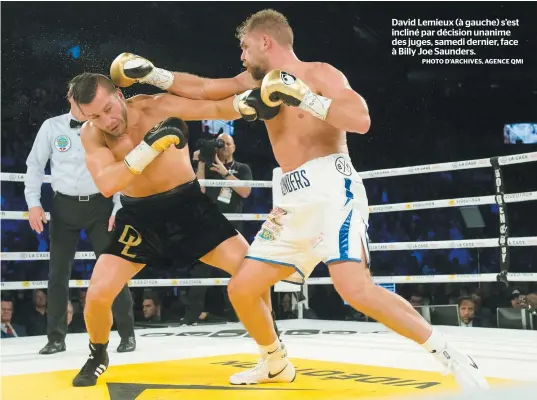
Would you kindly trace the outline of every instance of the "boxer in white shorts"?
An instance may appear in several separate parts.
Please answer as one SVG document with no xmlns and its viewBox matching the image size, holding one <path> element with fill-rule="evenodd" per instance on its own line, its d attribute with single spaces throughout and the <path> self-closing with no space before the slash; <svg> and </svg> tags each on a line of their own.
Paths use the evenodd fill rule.
<svg viewBox="0 0 537 400">
<path fill-rule="evenodd" d="M 367 133 L 371 123 L 366 102 L 351 87 L 343 74 L 330 64 L 300 61 L 293 50 L 293 32 L 284 15 L 272 10 L 263 10 L 249 17 L 237 30 L 242 50 L 241 60 L 254 79 L 260 83 L 260 95 L 263 106 L 280 107 L 278 115 L 265 121 L 272 148 L 283 173 L 279 186 L 273 188 L 282 197 L 276 201 L 274 211 L 257 236 L 237 274 L 232 277 L 227 288 L 230 299 L 240 320 L 259 346 L 261 358 L 255 368 L 231 376 L 230 384 L 251 384 L 294 381 L 297 374 L 272 326 L 270 313 L 260 296 L 267 288 L 281 280 L 302 281 L 307 278 L 318 261 L 326 261 L 336 290 L 344 300 L 356 309 L 421 345 L 454 374 L 457 383 L 464 389 L 488 388 L 487 382 L 472 359 L 454 348 L 416 312 L 405 299 L 374 284 L 369 274 L 366 231 L 368 213 L 365 191 L 347 155 L 346 132 Z M 246 119 L 251 119 L 251 108 L 261 109 L 250 90 L 236 96 L 234 107 Z"/>
<path fill-rule="evenodd" d="M 349 159 L 346 138 L 347 132 L 367 134 L 371 123 L 367 106 L 363 98 L 352 89 L 344 75 L 330 64 L 300 61 L 293 50 L 293 32 L 285 16 L 273 10 L 262 10 L 249 17 L 237 30 L 242 50 L 241 59 L 253 81 L 246 80 L 244 73 L 234 78 L 208 79 L 192 76 L 175 80 L 179 75 L 157 68 L 144 59 L 138 59 L 140 76 L 155 72 L 171 81 L 166 90 L 183 97 L 215 100 L 236 94 L 232 107 L 246 120 L 264 119 L 276 160 L 282 169 L 282 177 L 274 186 L 275 206 L 271 216 L 263 225 L 240 268 L 228 284 L 229 297 L 241 322 L 259 346 L 260 358 L 255 368 L 234 374 L 230 379 L 231 384 L 251 384 L 294 381 L 296 374 L 285 349 L 277 337 L 269 310 L 260 296 L 273 285 L 283 279 L 303 283 L 319 260 L 326 261 L 335 288 L 344 300 L 356 309 L 417 343 L 432 354 L 445 368 L 451 371 L 462 389 L 488 388 L 488 384 L 473 360 L 456 349 L 400 296 L 374 284 L 369 273 L 366 230 L 368 215 L 365 191 Z"/>
<path fill-rule="evenodd" d="M 369 257 L 367 241 L 368 201 L 362 181 L 355 170 L 348 155 L 340 153 L 310 160 L 293 171 L 282 174 L 275 173 L 273 184 L 274 207 L 258 233 L 245 258 L 293 267 L 296 271 L 284 281 L 302 284 L 309 277 L 316 265 L 322 262 L 329 265 L 334 262 L 349 261 L 360 262 L 364 259 L 369 265 Z"/>
</svg>

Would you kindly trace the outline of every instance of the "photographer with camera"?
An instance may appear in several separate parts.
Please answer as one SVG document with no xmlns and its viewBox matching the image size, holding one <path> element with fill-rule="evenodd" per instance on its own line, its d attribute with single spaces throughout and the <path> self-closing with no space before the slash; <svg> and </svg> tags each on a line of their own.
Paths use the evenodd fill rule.
<svg viewBox="0 0 537 400">
<path fill-rule="evenodd" d="M 208 179 L 243 180 L 252 180 L 252 173 L 250 167 L 246 164 L 238 162 L 232 157 L 235 151 L 234 139 L 229 135 L 222 133 L 216 139 L 210 140 L 201 139 L 196 143 L 199 148 L 193 155 L 193 160 L 198 162 L 196 174 L 198 180 Z M 243 213 L 244 200 L 251 194 L 251 187 L 205 187 L 201 185 L 202 191 L 216 203 L 220 212 L 225 213 Z M 206 312 L 205 301 L 207 286 L 194 286 L 189 289 L 187 310 L 182 323 L 188 325 L 210 320 L 216 322 L 217 318 L 211 316 Z M 207 265 L 200 262 L 191 271 L 191 278 L 209 278 L 215 271 Z M 226 314 L 235 319 L 235 315 L 227 297 L 227 292 L 224 292 Z M 243 234 L 243 221 L 231 221 L 237 230 Z"/>
<path fill-rule="evenodd" d="M 196 175 L 199 180 L 208 179 L 247 180 L 252 180 L 252 173 L 250 167 L 246 164 L 235 161 L 233 157 L 235 150 L 234 140 L 230 135 L 222 133 L 214 140 L 206 140 L 200 139 L 198 142 L 199 150 L 194 153 L 194 160 L 198 159 L 198 166 Z M 208 195 L 211 199 L 217 203 L 220 212 L 224 213 L 242 213 L 244 200 L 251 194 L 251 188 L 247 187 L 209 187 L 205 188 L 202 184 L 202 191 Z M 242 233 L 243 227 L 243 221 L 231 221 L 237 230 Z"/>
</svg>

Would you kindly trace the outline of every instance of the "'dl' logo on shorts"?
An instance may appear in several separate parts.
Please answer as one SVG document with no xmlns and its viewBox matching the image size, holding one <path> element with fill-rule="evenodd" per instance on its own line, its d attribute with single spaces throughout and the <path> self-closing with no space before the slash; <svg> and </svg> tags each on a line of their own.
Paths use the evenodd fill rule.
<svg viewBox="0 0 537 400">
<path fill-rule="evenodd" d="M 60 135 L 62 136 L 59 136 L 55 139 L 54 144 L 56 149 L 61 152 L 65 152 L 70 149 L 71 145 L 71 141 L 69 137 L 64 135 Z"/>
</svg>

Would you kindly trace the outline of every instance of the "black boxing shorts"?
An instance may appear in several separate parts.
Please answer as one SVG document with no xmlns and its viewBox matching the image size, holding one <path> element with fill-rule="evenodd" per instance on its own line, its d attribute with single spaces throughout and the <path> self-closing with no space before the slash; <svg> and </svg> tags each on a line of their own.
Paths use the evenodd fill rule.
<svg viewBox="0 0 537 400">
<path fill-rule="evenodd" d="M 115 226 L 110 244 L 103 254 L 111 254 L 136 263 L 159 266 L 180 265 L 187 267 L 214 249 L 221 243 L 237 234 L 236 230 L 223 214 L 219 212 L 216 205 L 202 192 L 198 181 L 194 180 L 163 193 L 141 198 L 121 196 L 122 208 L 116 213 Z"/>
</svg>

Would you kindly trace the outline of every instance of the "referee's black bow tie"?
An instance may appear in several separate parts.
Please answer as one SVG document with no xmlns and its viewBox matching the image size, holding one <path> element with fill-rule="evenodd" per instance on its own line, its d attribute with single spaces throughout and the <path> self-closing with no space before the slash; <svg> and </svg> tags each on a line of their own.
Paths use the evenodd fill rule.
<svg viewBox="0 0 537 400">
<path fill-rule="evenodd" d="M 76 128 L 81 127 L 84 123 L 85 122 L 80 122 L 76 120 L 72 119 L 70 121 L 70 127 L 72 128 Z"/>
</svg>

